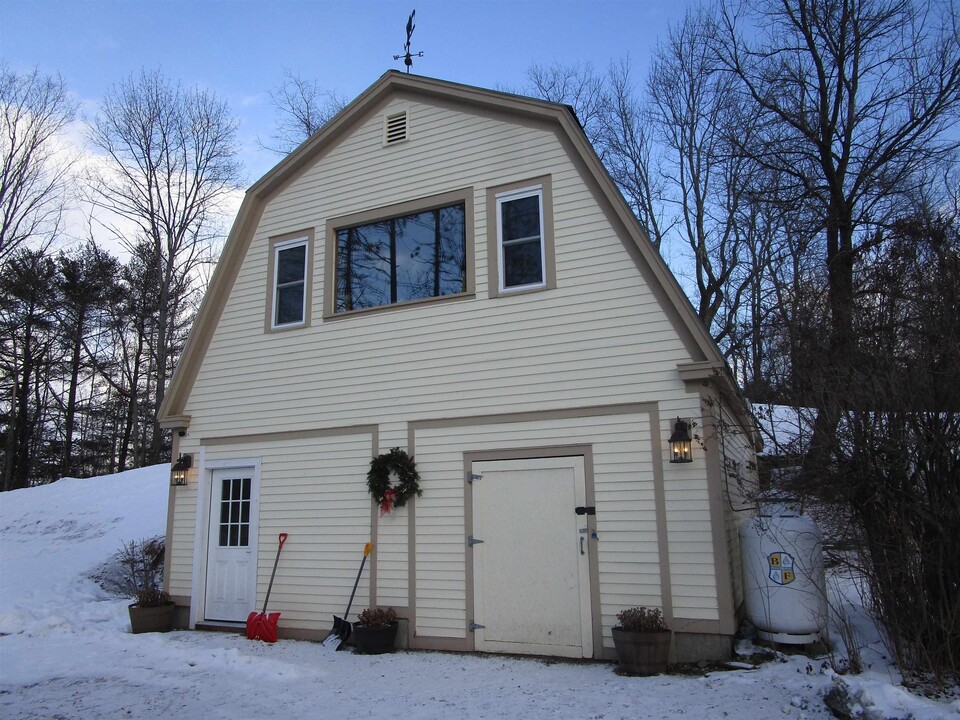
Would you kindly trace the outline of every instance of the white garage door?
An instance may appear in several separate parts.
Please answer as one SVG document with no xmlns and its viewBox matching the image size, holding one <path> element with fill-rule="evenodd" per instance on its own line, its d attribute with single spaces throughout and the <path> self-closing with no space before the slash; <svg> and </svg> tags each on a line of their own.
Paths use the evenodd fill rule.
<svg viewBox="0 0 960 720">
<path fill-rule="evenodd" d="M 472 473 L 482 476 L 473 482 L 473 537 L 483 542 L 473 544 L 475 612 L 475 644 L 477 651 L 592 658 L 593 648 L 588 541 L 586 515 L 576 515 L 576 507 L 586 505 L 583 457 L 564 457 L 521 460 L 474 462 Z"/>
</svg>

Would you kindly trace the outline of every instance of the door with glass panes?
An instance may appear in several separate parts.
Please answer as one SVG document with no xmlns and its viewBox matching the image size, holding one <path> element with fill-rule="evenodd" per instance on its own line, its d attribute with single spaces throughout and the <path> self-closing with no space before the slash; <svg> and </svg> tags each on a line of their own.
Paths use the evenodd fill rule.
<svg viewBox="0 0 960 720">
<path fill-rule="evenodd" d="M 256 528 L 251 522 L 251 510 L 254 468 L 214 469 L 212 476 L 205 610 L 204 615 L 206 620 L 237 622 L 245 621 L 250 611 L 254 609 L 256 582 Z"/>
</svg>

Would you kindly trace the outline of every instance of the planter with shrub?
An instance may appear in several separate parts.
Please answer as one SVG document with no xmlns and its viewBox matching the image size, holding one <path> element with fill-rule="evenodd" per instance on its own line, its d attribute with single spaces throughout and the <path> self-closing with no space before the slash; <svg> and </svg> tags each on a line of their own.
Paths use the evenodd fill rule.
<svg viewBox="0 0 960 720">
<path fill-rule="evenodd" d="M 176 607 L 168 594 L 162 590 L 163 567 L 165 552 L 165 539 L 161 537 L 126 542 L 115 557 L 118 575 L 111 582 L 117 589 L 131 597 L 134 602 L 128 606 L 132 633 L 171 631 Z"/>
<path fill-rule="evenodd" d="M 613 628 L 612 633 L 621 671 L 628 675 L 652 675 L 666 672 L 670 648 L 671 632 L 666 626 L 660 608 L 633 607 L 621 611 L 617 616 L 620 625 Z"/>
<path fill-rule="evenodd" d="M 176 607 L 167 593 L 154 589 L 139 593 L 133 597 L 135 602 L 128 607 L 132 633 L 159 632 L 166 632 L 172 630 L 173 617 Z"/>
<path fill-rule="evenodd" d="M 376 654 L 393 652 L 397 633 L 398 625 L 396 612 L 391 608 L 368 608 L 361 612 L 353 626 L 353 637 L 356 644 L 356 652 L 363 654 Z"/>
</svg>

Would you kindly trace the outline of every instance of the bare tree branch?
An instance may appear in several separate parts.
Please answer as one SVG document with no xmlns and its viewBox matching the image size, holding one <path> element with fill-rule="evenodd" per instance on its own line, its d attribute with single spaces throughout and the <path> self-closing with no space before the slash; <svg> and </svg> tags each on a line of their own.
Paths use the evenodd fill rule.
<svg viewBox="0 0 960 720">
<path fill-rule="evenodd" d="M 49 243 L 59 231 L 67 192 L 67 181 L 72 161 L 59 145 L 57 136 L 74 117 L 76 104 L 69 99 L 61 78 L 42 77 L 36 69 L 26 74 L 18 74 L 0 63 L 0 265 L 18 248 L 27 243 L 38 241 Z"/>
<path fill-rule="evenodd" d="M 269 92 L 271 100 L 278 113 L 270 145 L 258 140 L 258 144 L 264 149 L 283 155 L 287 155 L 314 134 L 347 105 L 348 99 L 336 92 L 322 88 L 316 80 L 311 80 L 289 70 L 284 70 L 283 81 L 279 86 Z"/>
<path fill-rule="evenodd" d="M 118 238 L 133 253 L 139 253 L 154 263 L 158 283 L 155 406 L 162 404 L 173 359 L 175 333 L 187 308 L 184 301 L 194 270 L 203 257 L 204 246 L 220 221 L 221 204 L 237 186 L 241 169 L 235 158 L 235 137 L 237 125 L 226 104 L 208 91 L 186 90 L 156 72 L 143 71 L 138 77 L 131 77 L 114 86 L 104 99 L 99 113 L 89 129 L 91 143 L 106 155 L 109 161 L 92 171 L 89 178 L 89 199 L 93 204 L 133 224 L 139 229 L 132 237 L 118 232 Z M 151 461 L 159 462 L 161 430 L 156 425 L 151 450 Z"/>
</svg>

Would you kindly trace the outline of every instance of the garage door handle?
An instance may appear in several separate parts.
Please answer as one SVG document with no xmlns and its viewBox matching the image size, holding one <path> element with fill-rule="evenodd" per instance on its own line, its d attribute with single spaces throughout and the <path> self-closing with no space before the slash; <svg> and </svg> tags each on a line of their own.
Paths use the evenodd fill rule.
<svg viewBox="0 0 960 720">
<path fill-rule="evenodd" d="M 584 547 L 584 543 L 585 539 L 582 535 L 580 538 L 580 554 L 583 555 L 585 554 Z"/>
</svg>

